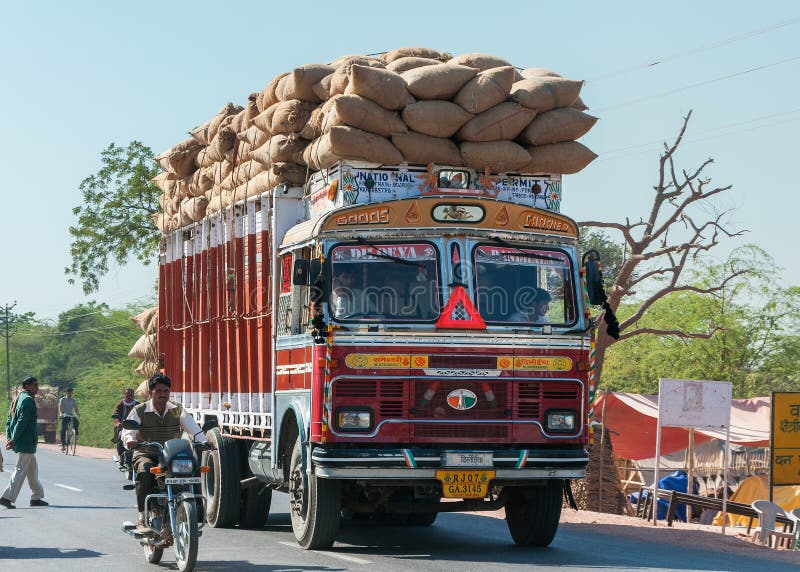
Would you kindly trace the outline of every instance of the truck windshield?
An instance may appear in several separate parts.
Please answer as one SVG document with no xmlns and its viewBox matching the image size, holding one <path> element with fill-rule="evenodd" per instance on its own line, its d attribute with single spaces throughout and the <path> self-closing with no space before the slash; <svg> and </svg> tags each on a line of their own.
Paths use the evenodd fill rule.
<svg viewBox="0 0 800 572">
<path fill-rule="evenodd" d="M 488 323 L 535 325 L 542 324 L 566 325 L 576 322 L 575 293 L 571 260 L 566 252 L 554 249 L 535 249 L 511 246 L 479 245 L 473 250 L 473 264 L 477 307 L 483 319 Z"/>
<path fill-rule="evenodd" d="M 375 244 L 362 242 L 356 245 L 351 244 L 335 246 L 331 252 L 333 286 L 329 298 L 330 315 L 336 320 L 346 322 L 377 321 L 412 322 L 428 322 L 437 319 L 440 311 L 438 250 L 430 243 L 411 243 Z"/>
</svg>

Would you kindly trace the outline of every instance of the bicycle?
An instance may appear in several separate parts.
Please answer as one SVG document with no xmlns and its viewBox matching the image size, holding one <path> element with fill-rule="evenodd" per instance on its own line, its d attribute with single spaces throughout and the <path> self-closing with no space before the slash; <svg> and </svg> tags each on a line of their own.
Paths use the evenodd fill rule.
<svg viewBox="0 0 800 572">
<path fill-rule="evenodd" d="M 74 422 L 75 416 L 71 416 L 64 419 L 68 419 L 68 425 L 64 434 L 65 437 L 62 443 L 62 450 L 65 455 L 76 455 L 77 437 L 77 433 L 75 429 Z"/>
</svg>

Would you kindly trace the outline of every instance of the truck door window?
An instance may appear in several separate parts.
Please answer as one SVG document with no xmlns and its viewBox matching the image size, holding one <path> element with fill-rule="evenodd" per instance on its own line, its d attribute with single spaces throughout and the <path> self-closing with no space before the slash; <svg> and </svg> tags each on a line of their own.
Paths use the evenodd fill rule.
<svg viewBox="0 0 800 572">
<path fill-rule="evenodd" d="M 489 323 L 506 323 L 527 325 L 546 324 L 567 325 L 576 321 L 572 265 L 568 255 L 560 250 L 521 248 L 479 244 L 474 251 L 476 305 L 483 319 Z"/>
<path fill-rule="evenodd" d="M 440 308 L 439 291 L 438 250 L 430 243 L 363 244 L 335 246 L 331 253 L 333 283 L 328 301 L 330 314 L 336 321 L 349 322 L 373 321 L 416 322 L 432 321 L 438 318 Z"/>
<path fill-rule="evenodd" d="M 291 335 L 292 331 L 292 311 L 291 304 L 292 298 L 291 285 L 293 258 L 291 253 L 282 256 L 280 260 L 280 282 L 281 287 L 279 295 L 278 308 L 277 332 L 279 336 Z"/>
</svg>

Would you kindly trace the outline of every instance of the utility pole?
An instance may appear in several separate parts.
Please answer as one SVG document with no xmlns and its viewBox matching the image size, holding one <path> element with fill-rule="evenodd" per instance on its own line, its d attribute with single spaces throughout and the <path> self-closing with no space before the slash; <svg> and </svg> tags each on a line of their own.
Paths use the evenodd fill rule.
<svg viewBox="0 0 800 572">
<path fill-rule="evenodd" d="M 10 317 L 10 311 L 16 306 L 17 302 L 15 301 L 10 307 L 7 303 L 4 307 L 4 325 L 2 334 L 5 339 L 6 361 L 7 400 L 8 399 L 10 403 L 11 397 L 10 366 L 10 353 L 9 349 L 10 343 L 10 339 L 16 332 L 16 325 L 12 329 Z"/>
</svg>

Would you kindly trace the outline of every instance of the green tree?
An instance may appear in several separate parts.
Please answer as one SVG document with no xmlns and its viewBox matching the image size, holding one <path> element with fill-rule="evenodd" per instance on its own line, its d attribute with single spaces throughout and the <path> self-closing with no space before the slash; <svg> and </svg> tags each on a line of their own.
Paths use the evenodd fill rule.
<svg viewBox="0 0 800 572">
<path fill-rule="evenodd" d="M 159 235 L 151 216 L 159 210 L 158 197 L 161 191 L 150 181 L 159 171 L 159 167 L 150 148 L 137 141 L 133 141 L 125 148 L 112 143 L 101 154 L 102 168 L 95 174 L 83 179 L 79 187 L 83 198 L 82 204 L 72 209 L 78 223 L 68 229 L 73 238 L 70 248 L 72 264 L 64 269 L 70 284 L 78 278 L 85 294 L 98 290 L 100 278 L 108 272 L 111 259 L 122 266 L 133 256 L 145 265 L 151 263 L 157 252 Z"/>
</svg>

